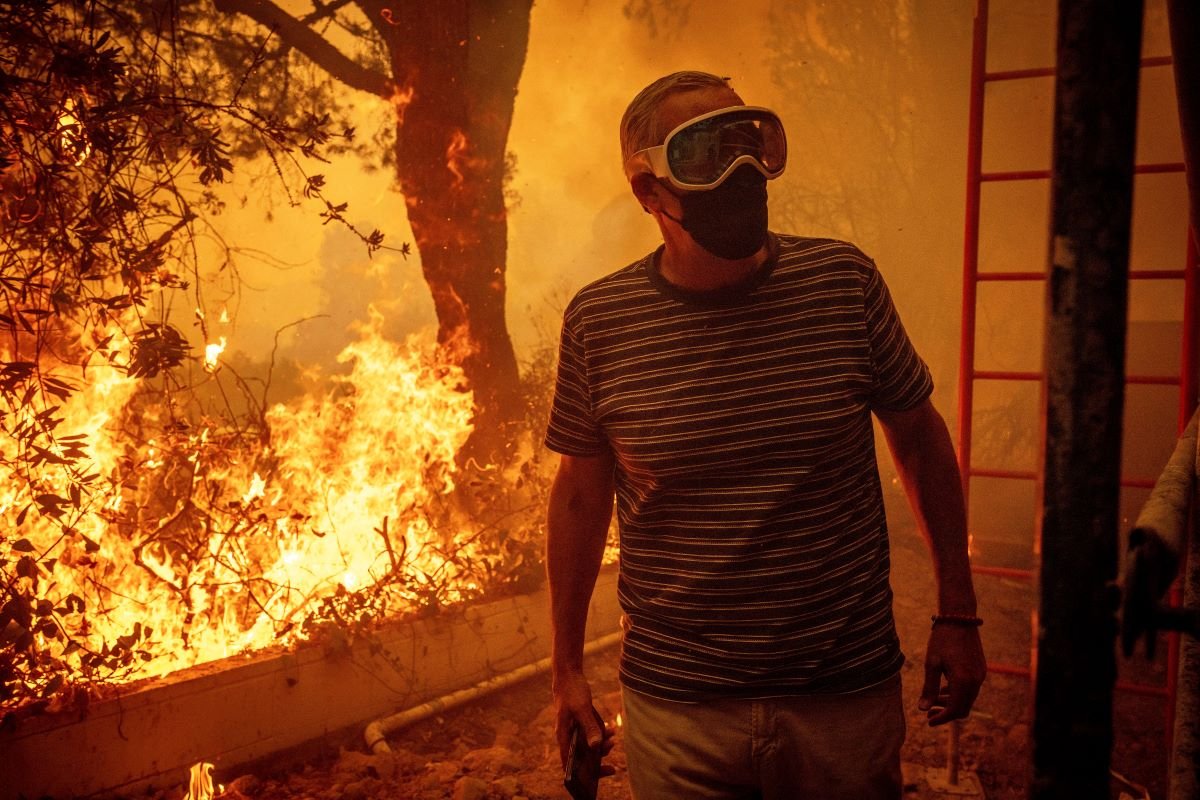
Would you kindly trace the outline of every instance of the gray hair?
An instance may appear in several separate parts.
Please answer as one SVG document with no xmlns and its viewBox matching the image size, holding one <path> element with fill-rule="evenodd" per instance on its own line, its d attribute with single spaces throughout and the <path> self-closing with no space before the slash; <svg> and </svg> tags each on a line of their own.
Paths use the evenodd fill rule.
<svg viewBox="0 0 1200 800">
<path fill-rule="evenodd" d="M 658 79 L 640 91 L 631 102 L 624 113 L 620 126 L 620 138 L 623 163 L 640 150 L 661 144 L 668 131 L 659 129 L 658 110 L 664 100 L 672 94 L 707 88 L 731 89 L 729 79 L 698 71 L 679 71 Z"/>
</svg>

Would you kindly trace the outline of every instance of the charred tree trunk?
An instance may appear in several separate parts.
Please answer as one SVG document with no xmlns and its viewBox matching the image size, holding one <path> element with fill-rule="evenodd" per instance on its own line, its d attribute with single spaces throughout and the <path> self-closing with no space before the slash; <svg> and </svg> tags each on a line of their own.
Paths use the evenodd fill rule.
<svg viewBox="0 0 1200 800">
<path fill-rule="evenodd" d="M 292 15 L 270 0 L 213 0 L 218 11 L 243 14 L 265 26 L 337 80 L 393 102 L 397 117 L 396 169 L 425 277 L 433 298 L 439 326 L 439 340 L 463 369 L 476 401 L 476 431 L 466 455 L 489 460 L 503 453 L 507 425 L 522 415 L 518 370 L 505 318 L 507 223 L 504 193 L 507 174 L 506 144 L 528 42 L 532 0 L 448 0 L 439 3 L 398 0 L 342 0 L 322 5 L 303 20 Z M 351 2 L 360 8 L 382 41 L 389 59 L 388 74 L 372 71 L 341 52 L 314 27 Z"/>
<path fill-rule="evenodd" d="M 398 134 L 396 148 L 397 170 L 424 273 L 435 303 L 441 343 L 460 361 L 476 397 L 478 411 L 472 452 L 492 456 L 503 446 L 505 425 L 520 415 L 518 371 L 505 319 L 507 226 L 504 192 L 507 169 L 506 143 L 528 40 L 531 0 L 493 0 L 489 2 L 460 1 L 434 4 L 414 3 L 390 24 L 381 27 L 391 56 L 397 92 Z"/>
</svg>

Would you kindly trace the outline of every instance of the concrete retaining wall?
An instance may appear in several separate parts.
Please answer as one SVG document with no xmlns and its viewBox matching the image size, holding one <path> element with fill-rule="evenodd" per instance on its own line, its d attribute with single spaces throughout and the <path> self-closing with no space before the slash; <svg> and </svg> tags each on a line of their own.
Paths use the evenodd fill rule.
<svg viewBox="0 0 1200 800">
<path fill-rule="evenodd" d="M 124 696 L 92 704 L 82 719 L 77 713 L 34 717 L 0 733 L 0 800 L 29 800 L 133 793 L 147 789 L 185 786 L 189 767 L 200 760 L 215 763 L 223 772 L 429 700 L 548 656 L 550 644 L 548 598 L 544 589 L 537 593 L 448 611 L 432 617 L 397 624 L 379 632 L 374 651 L 365 644 L 340 648 L 303 646 L 288 654 L 227 660 L 190 669 Z M 615 568 L 604 569 L 598 582 L 589 618 L 589 640 L 619 629 Z"/>
</svg>

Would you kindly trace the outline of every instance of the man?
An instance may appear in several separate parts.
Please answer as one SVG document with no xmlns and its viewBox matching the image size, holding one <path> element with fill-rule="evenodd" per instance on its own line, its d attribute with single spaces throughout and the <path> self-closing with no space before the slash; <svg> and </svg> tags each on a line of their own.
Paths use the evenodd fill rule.
<svg viewBox="0 0 1200 800">
<path fill-rule="evenodd" d="M 616 496 L 621 542 L 619 590 L 626 626 L 620 667 L 630 785 L 637 800 L 765 798 L 900 798 L 899 755 L 905 727 L 898 676 L 902 661 L 892 616 L 887 533 L 873 441 L 872 413 L 880 420 L 918 521 L 930 544 L 938 588 L 920 705 L 935 726 L 968 714 L 985 674 L 968 556 L 959 471 L 945 424 L 929 401 L 933 383 L 900 324 L 882 279 L 871 261 L 847 243 L 773 234 L 767 231 L 766 182 L 783 172 L 787 153 L 782 124 L 770 110 L 746 106 L 723 78 L 687 71 L 656 80 L 634 99 L 621 122 L 622 153 L 635 197 L 660 225 L 664 244 L 653 254 L 580 290 L 565 312 L 558 378 L 546 443 L 562 457 L 549 502 L 547 556 L 553 616 L 553 685 L 560 749 L 578 724 L 592 746 L 607 751 L 612 733 L 595 720 L 582 658 L 584 624 Z"/>
</svg>

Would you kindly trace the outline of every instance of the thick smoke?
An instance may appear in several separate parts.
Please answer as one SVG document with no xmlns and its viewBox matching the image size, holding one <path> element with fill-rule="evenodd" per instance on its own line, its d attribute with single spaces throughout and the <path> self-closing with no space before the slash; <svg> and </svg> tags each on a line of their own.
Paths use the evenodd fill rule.
<svg viewBox="0 0 1200 800">
<path fill-rule="evenodd" d="M 508 319 L 519 358 L 528 362 L 540 348 L 554 347 L 563 305 L 580 286 L 641 256 L 659 242 L 656 227 L 633 200 L 621 171 L 617 126 L 628 100 L 651 80 L 677 69 L 700 69 L 728 76 L 747 102 L 775 107 L 789 129 L 789 172 L 770 185 L 772 228 L 794 233 L 852 239 L 878 262 L 910 334 L 934 371 L 937 403 L 953 426 L 958 359 L 972 4 L 955 0 L 894 0 L 850 3 L 753 0 L 743 3 L 570 0 L 534 5 L 530 41 L 508 146 L 514 159 L 509 222 Z M 372 303 L 384 314 L 393 337 L 434 325 L 417 254 L 367 253 L 347 232 L 313 224 L 311 212 L 275 203 L 273 224 L 264 226 L 260 201 L 242 206 L 230 199 L 230 239 L 247 239 L 282 263 L 244 271 L 229 348 L 253 361 L 266 357 L 281 326 L 315 316 L 281 336 L 281 353 L 300 362 L 325 362 L 355 335 L 350 329 Z M 990 85 L 985 109 L 984 170 L 1044 169 L 1049 166 L 1053 81 L 1042 79 Z M 1045 181 L 984 185 L 980 268 L 995 271 L 1039 271 L 1046 263 L 1048 188 Z M 981 369 L 1037 370 L 1040 366 L 1041 284 L 988 284 L 980 291 L 978 351 Z M 978 386 L 976 455 L 996 468 L 1032 469 L 1038 454 L 1037 387 L 985 384 Z M 1135 201 L 1134 268 L 1179 269 L 1184 251 L 1186 197 L 1182 175 L 1140 176 Z M 1136 285 L 1131 298 L 1130 369 L 1145 372 L 1178 371 L 1177 348 L 1181 311 L 1178 280 Z M 1053 66 L 1055 15 L 1042 0 L 993 3 L 988 68 L 998 70 Z M 350 217 L 363 229 L 381 228 L 397 246 L 411 237 L 389 168 L 368 169 L 353 156 L 326 167 L 331 196 L 350 201 Z M 1170 69 L 1144 70 L 1138 160 L 1162 163 L 1181 159 Z M 1169 53 L 1163 0 L 1147 3 L 1145 55 Z M 1130 407 L 1157 415 L 1174 402 L 1170 388 L 1131 392 Z M 1149 468 L 1169 444 L 1170 431 L 1147 445 L 1128 448 L 1135 472 Z M 359 130 L 389 124 L 389 109 L 364 97 Z M 1007 505 L 1029 505 L 1023 493 Z"/>
</svg>

